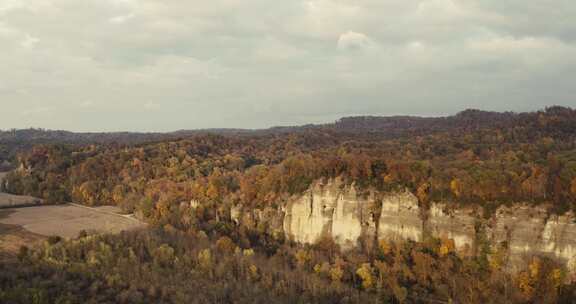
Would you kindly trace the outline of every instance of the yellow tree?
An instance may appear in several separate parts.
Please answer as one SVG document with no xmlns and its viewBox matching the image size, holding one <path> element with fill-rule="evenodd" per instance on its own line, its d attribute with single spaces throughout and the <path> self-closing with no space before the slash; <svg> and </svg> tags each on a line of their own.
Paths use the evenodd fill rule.
<svg viewBox="0 0 576 304">
<path fill-rule="evenodd" d="M 373 271 L 372 267 L 370 263 L 363 263 L 360 268 L 357 269 L 356 273 L 362 280 L 362 287 L 365 289 L 370 289 L 373 287 L 374 283 L 374 278 Z"/>
<path fill-rule="evenodd" d="M 453 194 L 458 198 L 462 195 L 462 188 L 461 181 L 458 179 L 456 178 L 452 180 L 450 184 L 450 188 Z"/>
</svg>

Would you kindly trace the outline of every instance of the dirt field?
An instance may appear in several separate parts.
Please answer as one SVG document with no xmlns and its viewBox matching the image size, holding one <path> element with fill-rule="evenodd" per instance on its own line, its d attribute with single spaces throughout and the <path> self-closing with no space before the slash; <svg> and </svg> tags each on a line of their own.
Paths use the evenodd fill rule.
<svg viewBox="0 0 576 304">
<path fill-rule="evenodd" d="M 145 224 L 133 218 L 115 213 L 117 211 L 113 207 L 91 208 L 69 204 L 64 205 L 58 205 L 0 209 L 0 259 L 13 258 L 21 246 L 25 245 L 30 247 L 53 235 L 69 238 L 77 237 L 80 231 L 117 233 L 121 231 L 140 228 L 145 226 Z"/>
<path fill-rule="evenodd" d="M 40 205 L 43 201 L 40 199 L 28 196 L 21 196 L 4 193 L 0 193 L 0 208 L 7 208 L 25 206 L 31 206 Z"/>
<path fill-rule="evenodd" d="M 65 205 L 41 206 L 0 210 L 0 224 L 15 226 L 20 227 L 25 230 L 32 233 L 44 236 L 56 235 L 67 238 L 76 237 L 81 230 L 114 233 L 144 226 L 141 222 L 135 219 L 113 213 L 107 210 L 98 210 L 98 208 L 90 208 L 67 204 Z"/>
<path fill-rule="evenodd" d="M 115 233 L 122 231 L 144 227 L 145 224 L 129 216 L 120 214 L 120 210 L 112 206 L 106 206 L 94 208 L 72 204 L 39 206 L 12 208 L 10 206 L 36 205 L 40 200 L 32 197 L 12 195 L 0 192 L 0 259 L 13 256 L 22 245 L 31 246 L 53 235 L 68 238 L 77 237 L 81 230 L 96 232 Z M 0 182 L 5 174 L 0 172 Z"/>
<path fill-rule="evenodd" d="M 6 259 L 14 258 L 21 246 L 30 246 L 35 244 L 45 239 L 45 236 L 40 235 L 27 231 L 21 227 L 13 225 L 0 224 L 0 262 Z M 6 215 L 7 211 L 2 211 L 3 214 L 0 217 Z"/>
</svg>

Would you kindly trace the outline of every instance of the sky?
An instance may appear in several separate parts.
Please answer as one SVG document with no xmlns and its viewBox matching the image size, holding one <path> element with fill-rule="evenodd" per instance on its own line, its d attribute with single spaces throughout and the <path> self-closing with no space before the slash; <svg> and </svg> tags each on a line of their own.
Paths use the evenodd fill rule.
<svg viewBox="0 0 576 304">
<path fill-rule="evenodd" d="M 576 106 L 576 2 L 569 0 L 295 0 L 284 1 L 246 0 L 0 0 L 0 129 L 36 127 L 77 131 L 163 131 L 204 128 L 262 128 L 271 126 L 329 122 L 350 115 L 386 115 L 407 114 L 431 116 L 453 114 L 468 108 L 501 111 L 533 111 L 552 105 Z"/>
</svg>

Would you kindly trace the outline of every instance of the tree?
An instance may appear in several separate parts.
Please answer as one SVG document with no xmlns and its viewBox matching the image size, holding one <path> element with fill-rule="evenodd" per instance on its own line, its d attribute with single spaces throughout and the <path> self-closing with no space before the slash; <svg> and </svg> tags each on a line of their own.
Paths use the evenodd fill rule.
<svg viewBox="0 0 576 304">
<path fill-rule="evenodd" d="M 175 260 L 175 252 L 173 248 L 167 244 L 162 244 L 161 246 L 155 249 L 153 255 L 154 259 L 154 263 L 160 266 L 161 267 L 171 267 L 173 264 Z"/>
<path fill-rule="evenodd" d="M 362 282 L 362 285 L 363 289 L 367 290 L 371 289 L 374 285 L 374 278 L 373 269 L 370 263 L 364 263 L 357 269 L 356 274 L 361 278 Z"/>
<path fill-rule="evenodd" d="M 455 178 L 450 182 L 450 188 L 452 192 L 456 198 L 460 198 L 462 194 L 462 187 L 461 182 L 459 179 Z"/>
<path fill-rule="evenodd" d="M 221 236 L 216 242 L 216 246 L 219 251 L 226 254 L 230 254 L 234 252 L 237 246 L 236 245 L 230 238 L 226 236 Z"/>
</svg>

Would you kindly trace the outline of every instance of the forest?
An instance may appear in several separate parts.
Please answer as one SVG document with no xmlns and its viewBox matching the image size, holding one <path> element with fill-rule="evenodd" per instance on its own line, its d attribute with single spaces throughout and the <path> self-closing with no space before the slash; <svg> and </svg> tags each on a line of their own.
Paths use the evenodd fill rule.
<svg viewBox="0 0 576 304">
<path fill-rule="evenodd" d="M 343 254 L 329 238 L 312 245 L 299 246 L 284 239 L 249 230 L 226 231 L 222 229 L 204 230 L 190 229 L 186 232 L 165 227 L 116 235 L 100 235 L 80 234 L 77 239 L 66 241 L 51 237 L 37 249 L 22 247 L 17 260 L 0 263 L 0 300 L 4 303 L 449 303 L 572 303 L 576 289 L 575 284 L 564 284 L 564 273 L 561 267 L 549 259 L 535 258 L 527 262 L 526 270 L 514 275 L 505 272 L 498 257 L 461 258 L 455 252 L 449 241 L 432 239 L 424 243 L 405 242 L 401 243 L 382 241 L 370 252 L 351 251 Z"/>
<path fill-rule="evenodd" d="M 11 172 L 1 186 L 7 192 L 42 197 L 47 205 L 68 202 L 90 205 L 115 205 L 149 223 L 150 229 L 113 235 L 95 235 L 84 233 L 74 240 L 49 239 L 39 248 L 22 248 L 17 259 L 0 263 L 0 303 L 346 303 L 570 303 L 576 295 L 575 285 L 567 281 L 564 267 L 545 257 L 535 257 L 527 261 L 525 270 L 514 274 L 505 271 L 499 248 L 487 248 L 472 256 L 458 256 L 451 240 L 430 238 L 420 243 L 381 240 L 370 247 L 343 251 L 329 238 L 314 244 L 297 244 L 271 230 L 263 223 L 252 225 L 238 224 L 230 219 L 230 210 L 235 207 L 280 209 L 293 196 L 303 193 L 314 181 L 338 177 L 361 188 L 389 192 L 408 190 L 416 195 L 420 206 L 425 208 L 432 202 L 442 202 L 453 208 L 477 204 L 490 211 L 502 205 L 521 202 L 544 206 L 552 215 L 576 211 L 576 109 L 551 107 L 541 111 L 528 113 L 502 113 L 467 110 L 453 116 L 433 118 L 407 117 L 346 117 L 333 124 L 275 128 L 255 131 L 235 130 L 180 134 L 176 137 L 126 142 L 119 140 L 107 142 L 73 141 L 40 144 L 19 150 L 14 158 L 17 169 Z"/>
</svg>

